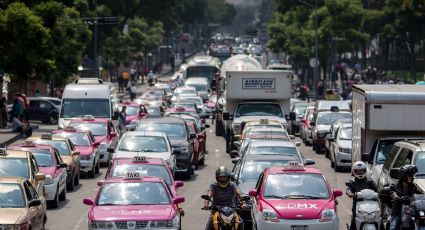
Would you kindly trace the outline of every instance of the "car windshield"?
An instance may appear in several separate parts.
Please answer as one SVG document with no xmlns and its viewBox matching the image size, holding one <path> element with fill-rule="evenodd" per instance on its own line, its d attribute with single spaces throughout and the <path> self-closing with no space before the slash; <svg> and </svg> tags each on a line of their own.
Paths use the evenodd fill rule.
<svg viewBox="0 0 425 230">
<path fill-rule="evenodd" d="M 425 175 L 425 152 L 423 151 L 419 152 L 417 152 L 415 159 L 414 164 L 417 168 L 418 170 L 417 174 L 420 175 Z"/>
<path fill-rule="evenodd" d="M 297 106 L 295 110 L 296 114 L 299 115 L 303 115 L 305 113 L 307 106 Z"/>
<path fill-rule="evenodd" d="M 129 116 L 134 116 L 138 115 L 139 109 L 138 107 L 131 106 L 127 106 L 126 109 L 126 115 Z M 118 108 L 120 112 L 122 110 L 122 106 L 120 106 Z"/>
<path fill-rule="evenodd" d="M 108 99 L 73 99 L 65 98 L 63 100 L 61 112 L 61 118 L 74 118 L 81 117 L 85 115 L 91 115 L 97 118 L 111 118 L 111 106 Z"/>
<path fill-rule="evenodd" d="M 160 109 L 157 107 L 148 107 L 146 108 L 149 115 L 161 115 Z"/>
<path fill-rule="evenodd" d="M 35 158 L 38 165 L 38 166 L 43 167 L 52 167 L 54 162 L 51 154 L 48 150 L 31 150 L 31 151 Z"/>
<path fill-rule="evenodd" d="M 236 117 L 247 116 L 274 116 L 283 117 L 283 113 L 279 105 L 277 104 L 242 104 L 238 106 L 236 114 Z"/>
<path fill-rule="evenodd" d="M 182 101 L 195 103 L 197 106 L 202 105 L 203 105 L 203 102 L 201 98 L 194 98 L 182 97 L 178 99 L 178 102 Z"/>
<path fill-rule="evenodd" d="M 174 103 L 169 107 L 174 108 L 191 108 L 196 110 L 197 108 L 195 103 L 191 102 L 186 103 L 182 102 L 177 102 L 179 103 Z"/>
<path fill-rule="evenodd" d="M 75 129 L 80 130 L 91 131 L 94 136 L 106 136 L 107 128 L 106 123 L 93 123 L 75 122 L 71 122 L 70 126 L 74 127 Z"/>
<path fill-rule="evenodd" d="M 28 160 L 25 158 L 1 158 L 0 161 L 0 176 L 1 176 L 22 177 L 28 179 L 29 179 L 29 171 Z"/>
<path fill-rule="evenodd" d="M 107 183 L 103 185 L 99 194 L 97 202 L 97 205 L 101 206 L 108 205 L 165 205 L 170 203 L 170 198 L 168 193 L 166 189 L 163 184 L 156 182 L 120 182 L 118 183 Z"/>
<path fill-rule="evenodd" d="M 185 127 L 181 124 L 167 124 L 163 123 L 159 124 L 147 124 L 141 123 L 136 129 L 136 131 L 148 131 L 163 132 L 170 138 L 185 138 L 186 136 Z"/>
<path fill-rule="evenodd" d="M 174 93 L 177 97 L 177 95 L 186 94 L 194 94 L 196 95 L 197 93 L 195 89 L 179 89 L 174 92 Z"/>
<path fill-rule="evenodd" d="M 187 71 L 186 78 L 195 77 L 207 77 L 210 82 L 212 81 L 214 77 L 216 72 L 217 72 L 217 68 L 212 66 L 192 66 L 188 68 L 187 67 L 186 73 Z"/>
<path fill-rule="evenodd" d="M 298 155 L 299 155 L 297 149 L 294 147 L 271 146 L 270 146 L 261 146 L 257 147 L 249 147 L 248 152 L 247 154 L 252 155 L 285 155 L 292 156 L 298 159 L 299 158 Z"/>
<path fill-rule="evenodd" d="M 24 194 L 20 185 L 12 183 L 8 184 L 9 183 L 1 183 L 0 186 L 0 208 L 24 208 L 25 206 L 25 202 L 23 194 Z"/>
<path fill-rule="evenodd" d="M 344 119 L 348 119 L 352 117 L 352 114 L 350 113 L 338 113 L 332 112 L 330 113 L 319 113 L 317 120 L 317 125 L 329 125 L 333 124 L 336 120 Z"/>
<path fill-rule="evenodd" d="M 351 140 L 352 138 L 352 128 L 344 128 L 340 131 L 340 136 L 338 137 L 342 140 Z"/>
<path fill-rule="evenodd" d="M 284 131 L 279 131 L 273 130 L 275 131 L 259 130 L 251 130 L 246 134 L 249 135 L 287 135 L 286 131 L 282 130 Z"/>
<path fill-rule="evenodd" d="M 118 150 L 122 151 L 143 152 L 166 152 L 168 151 L 167 144 L 164 137 L 158 136 L 130 136 L 128 135 L 123 138 L 122 139 L 118 147 Z"/>
<path fill-rule="evenodd" d="M 67 144 L 65 140 L 54 140 L 41 139 L 33 141 L 37 144 L 46 145 L 54 146 L 53 147 L 57 149 L 60 155 L 67 155 L 67 156 L 71 155 L 71 151 Z"/>
<path fill-rule="evenodd" d="M 61 132 L 59 133 L 54 133 L 53 136 L 58 136 L 66 138 L 69 138 L 74 145 L 77 146 L 90 146 L 90 143 L 89 138 L 86 133 L 80 132 Z"/>
<path fill-rule="evenodd" d="M 207 86 L 205 85 L 189 85 L 187 86 L 193 87 L 195 88 L 197 92 L 203 92 L 208 91 Z"/>
<path fill-rule="evenodd" d="M 144 165 L 136 164 L 119 164 L 121 165 L 117 165 L 113 168 L 112 177 L 126 177 L 126 173 L 129 172 L 135 172 L 140 173 L 141 176 L 150 176 L 162 178 L 168 185 L 172 185 L 172 180 L 165 166 L 161 165 L 156 165 L 142 164 Z"/>
<path fill-rule="evenodd" d="M 271 160 L 265 161 L 255 160 L 257 161 L 252 161 L 246 162 L 243 166 L 239 180 L 243 181 L 254 180 L 256 181 L 265 168 L 271 167 L 274 166 L 281 166 L 285 165 L 289 161 L 279 160 Z"/>
<path fill-rule="evenodd" d="M 384 164 L 388 158 L 391 150 L 395 142 L 400 141 L 400 139 L 393 139 L 391 140 L 381 140 L 379 141 L 379 145 L 377 149 L 377 163 L 380 164 Z"/>
<path fill-rule="evenodd" d="M 272 174 L 268 176 L 266 181 L 265 186 L 263 197 L 268 198 L 293 199 L 329 199 L 329 192 L 328 187 L 322 175 L 321 174 L 307 173 L 286 173 L 284 174 Z"/>
</svg>

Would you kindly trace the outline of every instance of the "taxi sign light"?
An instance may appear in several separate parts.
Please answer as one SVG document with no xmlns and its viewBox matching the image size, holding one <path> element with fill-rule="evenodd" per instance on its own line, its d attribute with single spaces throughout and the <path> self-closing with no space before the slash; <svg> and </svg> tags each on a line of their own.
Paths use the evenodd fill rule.
<svg viewBox="0 0 425 230">
<path fill-rule="evenodd" d="M 5 148 L 0 148 L 0 155 L 4 156 L 7 155 L 7 152 Z"/>
<path fill-rule="evenodd" d="M 140 172 L 127 172 L 126 175 L 126 179 L 140 179 L 141 177 L 141 176 Z"/>
<path fill-rule="evenodd" d="M 260 124 L 269 124 L 269 123 L 268 119 L 260 119 Z"/>
<path fill-rule="evenodd" d="M 73 127 L 71 126 L 67 126 L 63 129 L 66 131 L 75 131 L 77 130 Z"/>
<path fill-rule="evenodd" d="M 185 108 L 183 107 L 178 107 L 174 109 L 177 110 L 175 111 L 181 112 L 185 111 Z"/>
<path fill-rule="evenodd" d="M 33 141 L 29 140 L 26 140 L 26 142 L 25 140 L 21 146 L 35 146 L 36 145 Z"/>
<path fill-rule="evenodd" d="M 297 161 L 289 161 L 287 164 L 282 167 L 282 171 L 303 171 L 304 169 L 303 165 L 301 164 Z"/>
<path fill-rule="evenodd" d="M 52 134 L 50 133 L 42 133 L 41 135 L 41 139 L 45 139 L 50 140 L 52 139 Z"/>
<path fill-rule="evenodd" d="M 145 156 L 134 156 L 133 161 L 135 163 L 146 163 L 148 162 Z"/>
<path fill-rule="evenodd" d="M 96 119 L 95 118 L 93 115 L 84 115 L 82 118 L 82 120 L 88 121 L 92 121 Z"/>
</svg>

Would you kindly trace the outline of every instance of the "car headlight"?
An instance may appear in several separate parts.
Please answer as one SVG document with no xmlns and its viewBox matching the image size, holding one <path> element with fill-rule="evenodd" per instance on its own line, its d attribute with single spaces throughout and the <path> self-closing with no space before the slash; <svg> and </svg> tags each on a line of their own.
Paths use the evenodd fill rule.
<svg viewBox="0 0 425 230">
<path fill-rule="evenodd" d="M 174 147 L 173 150 L 177 150 L 183 153 L 185 153 L 189 151 L 189 148 L 185 146 L 181 147 Z"/>
<path fill-rule="evenodd" d="M 334 209 L 327 209 L 322 211 L 322 215 L 320 221 L 321 222 L 328 222 L 335 221 L 336 219 L 336 214 Z"/>
<path fill-rule="evenodd" d="M 79 159 L 84 160 L 91 160 L 93 155 L 94 154 L 89 154 L 91 155 L 83 155 L 79 156 L 82 157 Z"/>
<path fill-rule="evenodd" d="M 174 222 L 171 220 L 168 220 L 164 221 L 151 221 L 150 226 L 152 228 L 173 228 L 174 226 Z"/>
<path fill-rule="evenodd" d="M 54 183 L 54 179 L 53 178 L 51 175 L 46 175 L 44 182 L 45 185 L 49 185 Z"/>
<path fill-rule="evenodd" d="M 263 212 L 263 219 L 268 222 L 272 222 L 276 223 L 279 222 L 279 219 L 278 219 L 275 211 L 271 209 L 264 209 Z"/>
<path fill-rule="evenodd" d="M 233 134 L 236 135 L 240 134 L 241 132 L 241 124 L 233 124 Z"/>
<path fill-rule="evenodd" d="M 89 230 L 96 229 L 111 229 L 115 226 L 114 225 L 112 222 L 108 221 L 96 221 L 90 222 L 89 220 L 88 224 L 88 228 Z"/>
<path fill-rule="evenodd" d="M 349 153 L 347 154 L 351 153 L 351 149 L 345 148 L 341 148 L 340 146 L 339 151 L 339 152 L 344 153 Z"/>
</svg>

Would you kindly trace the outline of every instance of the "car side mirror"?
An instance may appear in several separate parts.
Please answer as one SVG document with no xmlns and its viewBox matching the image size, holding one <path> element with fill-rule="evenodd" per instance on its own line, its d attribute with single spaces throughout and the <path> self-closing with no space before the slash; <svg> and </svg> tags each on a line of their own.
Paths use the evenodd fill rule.
<svg viewBox="0 0 425 230">
<path fill-rule="evenodd" d="M 315 121 L 311 121 L 310 124 L 310 126 L 315 126 L 316 122 Z"/>
<path fill-rule="evenodd" d="M 339 189 L 335 189 L 334 188 L 333 193 L 335 197 L 339 197 L 343 195 L 342 191 Z"/>
<path fill-rule="evenodd" d="M 110 153 L 114 153 L 115 151 L 115 149 L 111 147 L 109 147 L 108 149 L 107 147 L 107 152 Z"/>
<path fill-rule="evenodd" d="M 250 190 L 248 194 L 250 195 L 248 196 L 255 197 L 257 196 L 257 190 Z"/>
<path fill-rule="evenodd" d="M 80 152 L 78 151 L 74 151 L 72 154 L 72 156 L 79 156 L 80 154 Z"/>
<path fill-rule="evenodd" d="M 230 153 L 230 157 L 233 158 L 235 158 L 239 157 L 239 152 L 236 150 L 232 150 Z"/>
<path fill-rule="evenodd" d="M 369 153 L 365 153 L 361 155 L 361 161 L 368 162 L 370 161 L 370 157 Z"/>
<path fill-rule="evenodd" d="M 35 176 L 35 180 L 38 181 L 46 180 L 44 179 L 46 178 L 45 174 L 41 173 L 37 173 Z"/>
<path fill-rule="evenodd" d="M 61 163 L 57 165 L 57 168 L 66 168 L 67 166 L 67 164 L 65 163 Z"/>
<path fill-rule="evenodd" d="M 311 159 L 306 159 L 305 164 L 306 165 L 314 165 L 315 163 L 315 161 Z"/>
<path fill-rule="evenodd" d="M 185 198 L 180 196 L 175 198 L 174 197 L 173 202 L 175 204 L 179 204 L 185 202 Z"/>
<path fill-rule="evenodd" d="M 237 164 L 240 160 L 240 158 L 233 158 L 232 161 L 233 164 Z"/>
<path fill-rule="evenodd" d="M 91 206 L 94 206 L 95 203 L 93 199 L 89 198 L 84 198 L 83 200 L 83 204 Z"/>
<path fill-rule="evenodd" d="M 398 179 L 399 177 L 400 169 L 398 168 L 394 168 L 390 169 L 390 178 L 394 179 Z"/>
<path fill-rule="evenodd" d="M 175 181 L 174 184 L 175 188 L 178 188 L 183 187 L 184 183 L 181 181 Z"/>
<path fill-rule="evenodd" d="M 35 199 L 28 202 L 28 207 L 33 207 L 40 206 L 41 204 L 41 200 L 39 199 Z"/>
<path fill-rule="evenodd" d="M 328 137 L 327 135 L 327 140 L 332 142 L 336 140 L 335 139 L 333 136 L 329 135 Z"/>
<path fill-rule="evenodd" d="M 193 139 L 196 138 L 197 134 L 196 136 L 196 133 L 190 133 L 189 135 L 189 139 Z"/>
<path fill-rule="evenodd" d="M 98 186 L 102 186 L 104 184 L 105 180 L 98 180 L 97 183 Z"/>
<path fill-rule="evenodd" d="M 111 132 L 110 135 L 112 137 L 117 137 L 119 135 L 115 132 Z"/>
</svg>

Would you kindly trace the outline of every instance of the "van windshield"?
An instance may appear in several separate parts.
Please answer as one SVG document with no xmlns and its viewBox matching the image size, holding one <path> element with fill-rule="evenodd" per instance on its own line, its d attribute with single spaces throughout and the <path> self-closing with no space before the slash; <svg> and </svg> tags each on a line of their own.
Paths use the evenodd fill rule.
<svg viewBox="0 0 425 230">
<path fill-rule="evenodd" d="M 257 103 L 259 104 L 240 104 L 237 109 L 236 116 L 236 117 L 247 116 L 274 116 L 283 117 L 283 113 L 279 105 L 277 104 L 263 104 Z"/>
<path fill-rule="evenodd" d="M 208 91 L 207 86 L 205 85 L 198 85 L 192 84 L 194 85 L 189 84 L 188 86 L 193 87 L 195 88 L 197 92 L 203 92 Z"/>
<path fill-rule="evenodd" d="M 73 118 L 80 117 L 86 115 L 91 115 L 97 118 L 111 118 L 111 107 L 108 99 L 74 99 L 64 98 L 63 100 L 61 112 L 61 118 Z"/>
<path fill-rule="evenodd" d="M 187 68 L 186 73 L 187 71 L 187 79 L 193 77 L 207 77 L 210 82 L 211 83 L 217 71 L 216 67 L 210 66 L 195 66 Z"/>
</svg>

